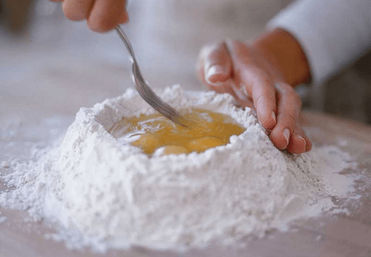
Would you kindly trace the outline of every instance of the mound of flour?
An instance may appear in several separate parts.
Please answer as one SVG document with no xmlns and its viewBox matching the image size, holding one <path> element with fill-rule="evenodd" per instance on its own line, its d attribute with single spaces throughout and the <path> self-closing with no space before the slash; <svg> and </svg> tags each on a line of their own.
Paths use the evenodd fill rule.
<svg viewBox="0 0 371 257">
<path fill-rule="evenodd" d="M 149 157 L 132 145 L 123 145 L 106 131 L 123 117 L 153 112 L 132 89 L 121 96 L 80 110 L 61 143 L 56 148 L 38 152 L 38 161 L 15 168 L 16 171 L 6 177 L 7 184 L 14 189 L 0 194 L 0 203 L 11 207 L 28 209 L 32 216 L 46 219 L 57 227 L 61 237 L 74 246 L 91 246 L 95 249 L 122 248 L 132 245 L 139 245 L 156 248 L 200 247 L 212 242 L 234 243 L 247 236 L 262 236 L 269 229 L 286 229 L 288 224 L 294 219 L 314 216 L 337 208 L 330 198 L 343 198 L 351 188 L 352 180 L 337 173 L 349 167 L 349 156 L 335 147 L 314 147 L 311 152 L 300 155 L 290 155 L 275 148 L 272 144 L 250 109 L 241 109 L 234 106 L 230 96 L 210 92 L 204 93 L 184 92 L 178 85 L 165 89 L 161 96 L 176 108 L 198 107 L 228 114 L 247 129 L 240 136 L 232 136 L 228 145 L 214 148 L 201 153 Z"/>
</svg>

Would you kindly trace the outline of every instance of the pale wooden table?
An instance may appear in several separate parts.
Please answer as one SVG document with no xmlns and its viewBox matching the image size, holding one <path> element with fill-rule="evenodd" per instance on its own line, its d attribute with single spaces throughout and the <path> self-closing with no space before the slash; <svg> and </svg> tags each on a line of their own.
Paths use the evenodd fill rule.
<svg viewBox="0 0 371 257">
<path fill-rule="evenodd" d="M 273 256 L 298 257 L 320 256 L 327 257 L 353 257 L 360 256 L 371 257 L 371 131 L 371 127 L 361 124 L 317 113 L 307 112 L 304 115 L 304 121 L 314 142 L 318 144 L 340 144 L 343 149 L 351 153 L 357 160 L 359 164 L 357 173 L 363 174 L 362 180 L 358 184 L 358 192 L 361 196 L 360 200 L 350 205 L 350 215 L 341 214 L 333 216 L 325 215 L 319 218 L 297 221 L 288 232 L 271 231 L 265 238 L 249 240 L 245 248 L 212 246 L 205 250 L 194 249 L 182 254 L 174 252 L 163 252 L 140 248 L 136 248 L 124 251 L 110 251 L 103 256 L 131 256 L 135 257 L 146 256 L 239 256 L 269 257 Z M 27 217 L 26 212 L 1 209 L 1 213 L 9 218 L 5 223 L 0 224 L 0 257 L 44 257 L 51 256 L 60 257 L 69 256 L 73 257 L 94 256 L 102 256 L 88 251 L 72 251 L 67 249 L 63 243 L 45 239 L 44 234 L 53 231 L 42 223 L 27 223 L 22 220 Z"/>
</svg>

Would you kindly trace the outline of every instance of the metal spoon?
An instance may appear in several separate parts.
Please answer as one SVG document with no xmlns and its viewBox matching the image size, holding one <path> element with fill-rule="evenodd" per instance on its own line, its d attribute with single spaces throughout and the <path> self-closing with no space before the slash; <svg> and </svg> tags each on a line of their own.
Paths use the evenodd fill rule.
<svg viewBox="0 0 371 257">
<path fill-rule="evenodd" d="M 130 59 L 132 63 L 132 70 L 133 78 L 135 85 L 136 89 L 142 98 L 151 106 L 156 110 L 167 118 L 180 125 L 185 126 L 185 125 L 181 116 L 175 109 L 160 99 L 149 86 L 143 77 L 140 71 L 137 60 L 136 60 L 133 48 L 127 36 L 118 24 L 115 28 L 118 34 L 122 40 L 126 47 L 131 57 Z"/>
</svg>

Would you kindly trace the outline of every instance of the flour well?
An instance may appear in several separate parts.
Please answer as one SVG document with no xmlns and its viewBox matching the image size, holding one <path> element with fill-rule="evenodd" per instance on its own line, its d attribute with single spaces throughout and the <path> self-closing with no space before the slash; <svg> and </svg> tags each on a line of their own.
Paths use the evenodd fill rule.
<svg viewBox="0 0 371 257">
<path fill-rule="evenodd" d="M 352 179 L 337 173 L 350 167 L 349 156 L 335 147 L 314 147 L 312 151 L 301 155 L 290 155 L 275 148 L 251 111 L 234 107 L 231 96 L 212 93 L 183 92 L 178 85 L 165 89 L 161 96 L 176 108 L 203 108 L 227 114 L 247 129 L 241 135 L 230 137 L 231 144 L 210 149 L 201 153 L 149 157 L 133 146 L 118 141 L 106 131 L 123 117 L 153 112 L 151 108 L 147 106 L 133 90 L 128 90 L 123 96 L 105 101 L 90 108 L 81 109 L 58 147 L 39 153 L 38 162 L 15 168 L 15 172 L 6 177 L 7 184 L 15 189 L 0 194 L 0 204 L 17 208 L 27 208 L 34 217 L 43 217 L 58 227 L 59 236 L 75 247 L 88 246 L 101 250 L 139 245 L 156 248 L 202 247 L 212 242 L 229 244 L 236 243 L 249 236 L 263 236 L 266 231 L 272 229 L 285 229 L 293 219 L 314 216 L 326 211 L 339 210 L 330 198 L 344 198 L 352 187 Z"/>
</svg>

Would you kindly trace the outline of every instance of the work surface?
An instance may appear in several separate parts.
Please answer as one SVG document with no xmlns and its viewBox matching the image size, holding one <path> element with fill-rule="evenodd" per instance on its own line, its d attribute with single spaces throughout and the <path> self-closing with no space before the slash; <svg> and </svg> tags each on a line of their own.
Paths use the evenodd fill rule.
<svg viewBox="0 0 371 257">
<path fill-rule="evenodd" d="M 297 221 L 287 232 L 270 231 L 264 238 L 248 240 L 244 248 L 212 246 L 206 249 L 194 249 L 184 253 L 180 253 L 165 251 L 154 251 L 142 248 L 134 248 L 124 251 L 110 251 L 103 256 L 214 256 L 299 256 L 303 257 L 310 256 L 338 257 L 349 256 L 362 256 L 367 257 L 371 256 L 371 140 L 371 127 L 356 123 L 316 113 L 306 112 L 304 116 L 304 122 L 311 137 L 315 144 L 330 144 L 337 145 L 351 154 L 358 163 L 357 174 L 362 174 L 362 179 L 357 182 L 357 193 L 361 194 L 361 199 L 347 205 L 350 211 L 350 215 L 340 214 L 334 216 L 324 215 L 314 219 Z M 88 251 L 70 251 L 61 243 L 45 238 L 45 234 L 49 234 L 54 231 L 41 222 L 35 223 L 23 221 L 27 216 L 26 212 L 0 209 L 2 215 L 7 217 L 6 222 L 0 224 L 0 256 L 11 257 L 81 256 L 102 256 Z M 18 126 L 10 124 L 8 128 L 12 128 L 19 136 L 15 138 L 11 135 L 0 142 L 2 152 L 8 147 L 7 159 L 18 153 L 17 158 L 27 158 L 27 148 L 39 142 L 47 143 L 48 139 L 63 132 L 63 130 L 70 121 L 69 117 L 59 118 L 41 120 L 36 127 L 33 122 L 23 123 Z M 7 172 L 3 167 L 1 172 Z M 10 144 L 13 137 L 14 143 Z"/>
<path fill-rule="evenodd" d="M 32 57 L 16 70 L 5 70 L 0 91 L 0 162 L 29 158 L 32 147 L 46 145 L 57 137 L 62 135 L 67 127 L 72 122 L 75 112 L 82 106 L 90 106 L 108 97 L 117 96 L 123 92 L 123 88 L 131 86 L 130 77 L 120 65 L 114 65 L 110 62 L 89 60 L 85 59 L 79 64 L 75 59 L 66 66 L 66 57 L 61 56 L 45 57 L 42 64 L 35 64 Z M 195 249 L 182 254 L 171 252 L 157 252 L 141 248 L 135 248 L 120 252 L 110 251 L 103 256 L 213 256 L 240 256 L 269 257 L 273 256 L 298 257 L 320 256 L 329 257 L 362 256 L 371 257 L 371 127 L 357 123 L 316 113 L 306 112 L 304 116 L 304 122 L 311 137 L 315 144 L 332 144 L 337 145 L 352 155 L 358 163 L 357 174 L 362 174 L 362 180 L 356 184 L 361 198 L 349 204 L 350 215 L 323 216 L 315 219 L 297 221 L 288 232 L 271 231 L 265 238 L 249 240 L 244 248 L 212 246 L 204 250 Z M 4 216 L 8 219 L 0 225 L 0 257 L 65 257 L 100 256 L 87 251 L 69 251 L 62 242 L 45 239 L 45 235 L 54 231 L 41 223 L 23 222 L 27 216 L 26 212 L 0 209 L 0 216 Z M 182 86 L 187 89 L 201 89 L 200 85 L 194 82 Z M 1 173 L 10 172 L 5 168 L 0 168 Z M 0 191 L 5 188 L 0 185 Z"/>
<path fill-rule="evenodd" d="M 52 55 L 41 55 L 46 49 L 33 43 L 31 50 L 15 55 L 17 49 L 1 52 L 1 56 L 7 62 L 0 71 L 0 162 L 29 158 L 31 148 L 36 144 L 41 147 L 62 134 L 72 121 L 74 115 L 80 106 L 90 106 L 108 97 L 117 96 L 123 92 L 123 88 L 131 86 L 130 77 L 123 67 L 128 62 L 120 55 L 110 56 L 106 53 L 96 56 L 84 55 L 75 49 L 68 49 L 60 54 L 53 51 Z M 352 155 L 358 163 L 357 174 L 362 174 L 362 180 L 357 183 L 358 192 L 362 197 L 348 206 L 350 210 L 350 215 L 323 216 L 315 219 L 297 221 L 288 232 L 271 231 L 265 238 L 249 240 L 244 248 L 214 246 L 201 250 L 194 250 L 181 254 L 173 252 L 157 252 L 141 248 L 136 248 L 120 252 L 108 252 L 105 256 L 130 256 L 134 257 L 145 256 L 237 256 L 270 257 L 274 256 L 297 257 L 321 256 L 326 257 L 362 256 L 371 257 L 371 127 L 349 121 L 314 113 L 307 112 L 304 116 L 304 121 L 315 144 L 332 144 L 337 145 Z M 0 257 L 44 257 L 49 256 L 62 257 L 103 256 L 93 254 L 88 251 L 69 251 L 63 243 L 45 239 L 45 235 L 54 231 L 41 223 L 23 222 L 27 216 L 26 212 L 0 209 L 0 216 L 6 216 L 7 220 L 0 224 Z M 150 74 L 147 79 L 154 85 L 170 85 L 173 81 L 164 82 L 163 78 L 157 74 Z M 191 77 L 188 84 L 181 85 L 186 89 L 201 89 L 195 78 Z M 7 168 L 0 168 L 0 173 L 9 172 Z M 95 48 L 102 49 L 107 45 L 102 43 Z M 94 52 L 95 47 L 86 52 Z M 5 188 L 0 185 L 0 191 Z M 122 53 L 118 50 L 114 53 Z M 117 49 L 121 49 L 119 44 Z"/>
</svg>

